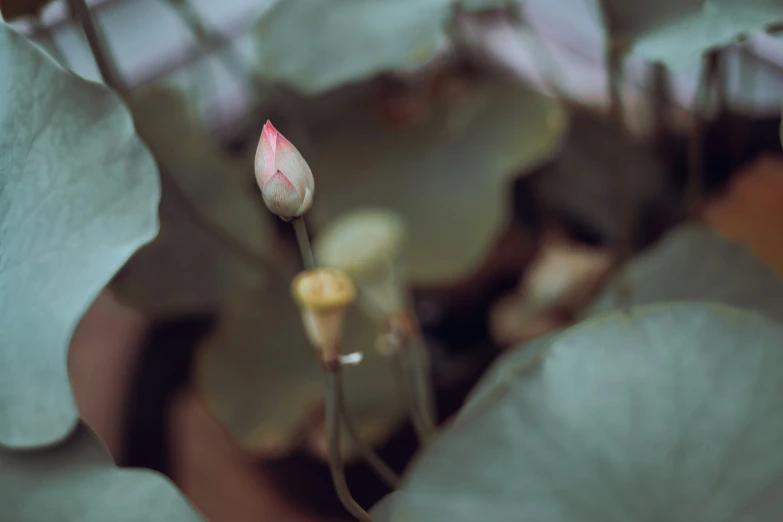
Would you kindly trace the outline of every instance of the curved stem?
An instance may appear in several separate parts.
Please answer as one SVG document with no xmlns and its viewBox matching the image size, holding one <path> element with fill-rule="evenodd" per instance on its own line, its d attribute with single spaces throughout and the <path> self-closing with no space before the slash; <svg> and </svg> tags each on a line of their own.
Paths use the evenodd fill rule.
<svg viewBox="0 0 783 522">
<path fill-rule="evenodd" d="M 430 376 L 431 368 L 431 360 L 429 350 L 417 327 L 415 334 L 408 340 L 406 354 L 413 378 L 414 398 L 421 412 L 430 435 L 435 432 L 437 423 L 437 414 L 436 401 Z"/>
<path fill-rule="evenodd" d="M 340 448 L 341 404 L 343 400 L 343 394 L 339 363 L 325 365 L 327 381 L 326 424 L 329 453 L 329 467 L 338 497 L 346 509 L 356 518 L 362 522 L 373 522 L 369 514 L 353 499 L 348 488 L 344 472 Z"/>
<path fill-rule="evenodd" d="M 400 482 L 400 478 L 376 452 L 372 446 L 363 439 L 359 431 L 347 409 L 345 402 L 344 397 L 340 397 L 340 402 L 339 406 L 343 420 L 350 438 L 357 447 L 365 460 L 388 486 L 393 489 L 398 489 Z"/>
<path fill-rule="evenodd" d="M 398 351 L 390 357 L 393 376 L 399 392 L 403 399 L 404 404 L 409 413 L 410 419 L 420 443 L 425 446 L 428 442 L 430 437 L 430 432 L 426 421 L 422 418 L 421 411 L 410 389 L 410 381 L 404 358 L 406 357 Z"/>
</svg>

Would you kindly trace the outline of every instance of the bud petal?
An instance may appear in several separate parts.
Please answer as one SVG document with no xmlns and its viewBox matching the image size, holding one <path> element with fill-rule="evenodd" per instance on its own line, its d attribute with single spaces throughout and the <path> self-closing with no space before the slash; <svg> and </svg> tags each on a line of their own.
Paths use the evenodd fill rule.
<svg viewBox="0 0 783 522">
<path fill-rule="evenodd" d="M 312 195 L 303 194 L 304 198 L 298 193 L 295 187 L 291 182 L 281 171 L 277 171 L 266 183 L 262 188 L 262 195 L 265 203 L 269 210 L 283 219 L 286 220 L 302 215 L 310 206 L 312 199 Z"/>
<path fill-rule="evenodd" d="M 256 153 L 254 164 L 256 179 L 262 191 L 266 205 L 273 213 L 286 220 L 301 216 L 311 207 L 314 193 L 314 181 L 312 173 L 307 163 L 295 147 L 267 121 L 264 126 Z"/>
</svg>

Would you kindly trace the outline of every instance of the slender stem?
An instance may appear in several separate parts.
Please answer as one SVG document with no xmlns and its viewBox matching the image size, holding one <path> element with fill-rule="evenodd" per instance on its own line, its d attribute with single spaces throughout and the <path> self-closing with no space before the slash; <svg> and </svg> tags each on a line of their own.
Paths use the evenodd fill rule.
<svg viewBox="0 0 783 522">
<path fill-rule="evenodd" d="M 327 381 L 326 424 L 329 453 L 329 467 L 338 497 L 349 513 L 362 522 L 373 522 L 370 516 L 353 498 L 348 488 L 344 472 L 340 444 L 341 410 L 339 405 L 343 402 L 343 396 L 342 383 L 339 364 L 325 365 Z"/>
<path fill-rule="evenodd" d="M 363 439 L 356 426 L 352 416 L 350 414 L 345 403 L 344 397 L 340 397 L 340 403 L 339 405 L 343 420 L 350 438 L 357 447 L 365 460 L 374 470 L 383 481 L 392 489 L 398 489 L 400 482 L 400 478 L 376 452 L 372 446 Z"/>
<path fill-rule="evenodd" d="M 306 270 L 314 269 L 316 266 L 315 260 L 305 223 L 303 217 L 297 217 L 292 220 L 304 266 Z"/>
<path fill-rule="evenodd" d="M 278 271 L 270 261 L 264 257 L 256 254 L 243 243 L 203 214 L 191 200 L 176 179 L 165 167 L 161 166 L 159 170 L 162 181 L 171 193 L 175 194 L 187 216 L 199 229 L 216 239 L 226 250 L 253 270 L 260 271 L 268 270 L 274 272 Z M 129 91 L 119 72 L 114 59 L 106 43 L 100 27 L 92 15 L 91 11 L 85 0 L 67 0 L 71 15 L 81 25 L 100 73 L 105 83 L 128 103 Z"/>
<path fill-rule="evenodd" d="M 635 243 L 636 227 L 636 215 L 634 193 L 628 178 L 628 173 L 623 169 L 618 169 L 616 173 L 615 185 L 616 191 L 615 200 L 618 207 L 617 212 L 620 222 L 624 225 L 624 229 L 617 241 L 616 249 L 619 263 L 624 263 L 632 256 Z M 607 47 L 606 61 L 607 73 L 607 94 L 609 102 L 608 118 L 625 137 L 628 133 L 625 119 L 622 95 L 622 88 L 624 53 L 620 46 L 608 42 Z M 626 276 L 621 275 L 617 281 L 617 296 L 621 307 L 626 310 L 630 307 L 631 291 L 631 284 Z"/>
<path fill-rule="evenodd" d="M 80 24 L 87 40 L 97 66 L 106 85 L 118 93 L 121 97 L 126 98 L 128 94 L 128 90 L 121 76 L 107 45 L 102 30 L 95 20 L 85 0 L 67 0 L 72 18 Z"/>
<path fill-rule="evenodd" d="M 688 153 L 689 169 L 685 195 L 685 203 L 688 213 L 692 215 L 697 214 L 702 202 L 704 189 L 704 160 L 703 156 L 704 138 L 704 114 L 707 108 L 710 88 L 720 70 L 720 64 L 719 51 L 712 51 L 705 56 L 699 81 L 691 109 L 692 119 L 692 127 Z"/>
<path fill-rule="evenodd" d="M 194 8 L 190 0 L 167 0 L 174 10 L 194 35 L 203 50 L 209 52 L 215 50 L 215 54 L 230 72 L 248 84 L 248 89 L 251 94 L 257 94 L 258 89 L 264 87 L 257 81 L 255 76 L 235 53 L 231 45 L 231 41 L 219 33 L 206 27 L 198 13 Z"/>
<path fill-rule="evenodd" d="M 428 435 L 432 435 L 436 431 L 437 419 L 437 412 L 435 396 L 430 376 L 431 366 L 429 350 L 417 328 L 415 333 L 407 341 L 404 353 L 413 378 L 413 388 L 414 400 L 425 424 Z"/>
<path fill-rule="evenodd" d="M 405 406 L 409 413 L 410 419 L 420 443 L 424 445 L 428 443 L 430 435 L 426 422 L 422 417 L 421 412 L 410 390 L 410 381 L 403 355 L 398 351 L 390 357 L 393 376 L 399 392 L 403 399 Z"/>
</svg>

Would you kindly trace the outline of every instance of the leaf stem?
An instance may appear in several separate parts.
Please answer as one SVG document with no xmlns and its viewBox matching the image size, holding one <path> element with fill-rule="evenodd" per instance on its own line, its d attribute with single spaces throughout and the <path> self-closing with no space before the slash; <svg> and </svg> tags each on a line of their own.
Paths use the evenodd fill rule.
<svg viewBox="0 0 783 522">
<path fill-rule="evenodd" d="M 622 169 L 617 169 L 615 183 L 616 190 L 615 195 L 616 209 L 619 220 L 624 226 L 615 246 L 619 263 L 623 264 L 632 257 L 636 241 L 636 215 L 634 191 L 629 179 L 630 174 Z M 623 68 L 625 53 L 623 47 L 610 40 L 607 44 L 606 57 L 608 112 L 608 119 L 620 132 L 624 136 L 628 136 L 628 130 L 626 125 L 622 95 Z M 632 291 L 631 284 L 626 275 L 621 274 L 616 283 L 617 296 L 620 306 L 627 311 L 629 309 Z"/>
<path fill-rule="evenodd" d="M 258 90 L 263 87 L 249 70 L 242 60 L 237 57 L 230 41 L 218 32 L 210 29 L 205 25 L 190 0 L 166 0 L 177 14 L 194 35 L 203 51 L 215 51 L 215 55 L 226 68 L 230 72 L 247 84 L 247 88 L 251 94 L 256 95 Z"/>
<path fill-rule="evenodd" d="M 704 160 L 703 156 L 704 140 L 704 123 L 705 113 L 708 106 L 708 98 L 714 82 L 719 75 L 720 67 L 720 51 L 712 51 L 703 58 L 701 74 L 691 109 L 692 125 L 688 154 L 688 177 L 685 192 L 685 205 L 687 212 L 691 215 L 696 215 L 702 203 L 704 188 Z"/>
<path fill-rule="evenodd" d="M 347 485 L 342 461 L 340 443 L 341 409 L 340 405 L 344 402 L 340 364 L 338 360 L 324 364 L 327 381 L 326 414 L 326 424 L 329 453 L 329 467 L 338 497 L 349 513 L 362 522 L 373 522 L 370 516 L 355 500 L 352 496 Z"/>
<path fill-rule="evenodd" d="M 297 217 L 292 220 L 293 226 L 296 236 L 299 248 L 303 261 L 304 266 L 306 270 L 311 270 L 315 268 L 316 264 L 304 219 L 301 217 Z"/>
</svg>

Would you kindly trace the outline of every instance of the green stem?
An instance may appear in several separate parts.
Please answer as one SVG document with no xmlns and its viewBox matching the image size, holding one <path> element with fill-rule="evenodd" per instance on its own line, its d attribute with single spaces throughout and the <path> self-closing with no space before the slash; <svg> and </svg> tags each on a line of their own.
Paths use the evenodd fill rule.
<svg viewBox="0 0 783 522">
<path fill-rule="evenodd" d="M 427 423 L 421 414 L 421 410 L 411 391 L 411 381 L 406 366 L 406 356 L 398 351 L 390 356 L 391 367 L 396 386 L 406 408 L 420 444 L 425 445 L 429 442 L 431 433 Z"/>
<path fill-rule="evenodd" d="M 345 426 L 352 441 L 357 447 L 365 460 L 385 483 L 392 489 L 398 489 L 400 482 L 400 478 L 375 451 L 373 447 L 363 439 L 356 426 L 352 416 L 350 414 L 345 403 L 344 397 L 341 397 L 339 406 Z"/>
<path fill-rule="evenodd" d="M 297 217 L 292 220 L 300 252 L 302 256 L 304 266 L 306 270 L 311 270 L 315 268 L 316 264 L 304 219 L 301 217 Z"/>
<path fill-rule="evenodd" d="M 421 336 L 417 334 L 409 339 L 403 351 L 412 375 L 413 389 L 413 397 L 417 408 L 420 412 L 429 438 L 436 432 L 437 419 L 436 402 L 430 374 L 431 366 L 429 350 Z"/>
<path fill-rule="evenodd" d="M 329 467 L 338 497 L 349 513 L 362 522 L 373 522 L 370 516 L 354 499 L 349 491 L 344 473 L 340 444 L 341 410 L 340 405 L 344 400 L 339 363 L 326 366 L 327 388 L 326 413 L 326 424 L 329 453 Z"/>
</svg>

